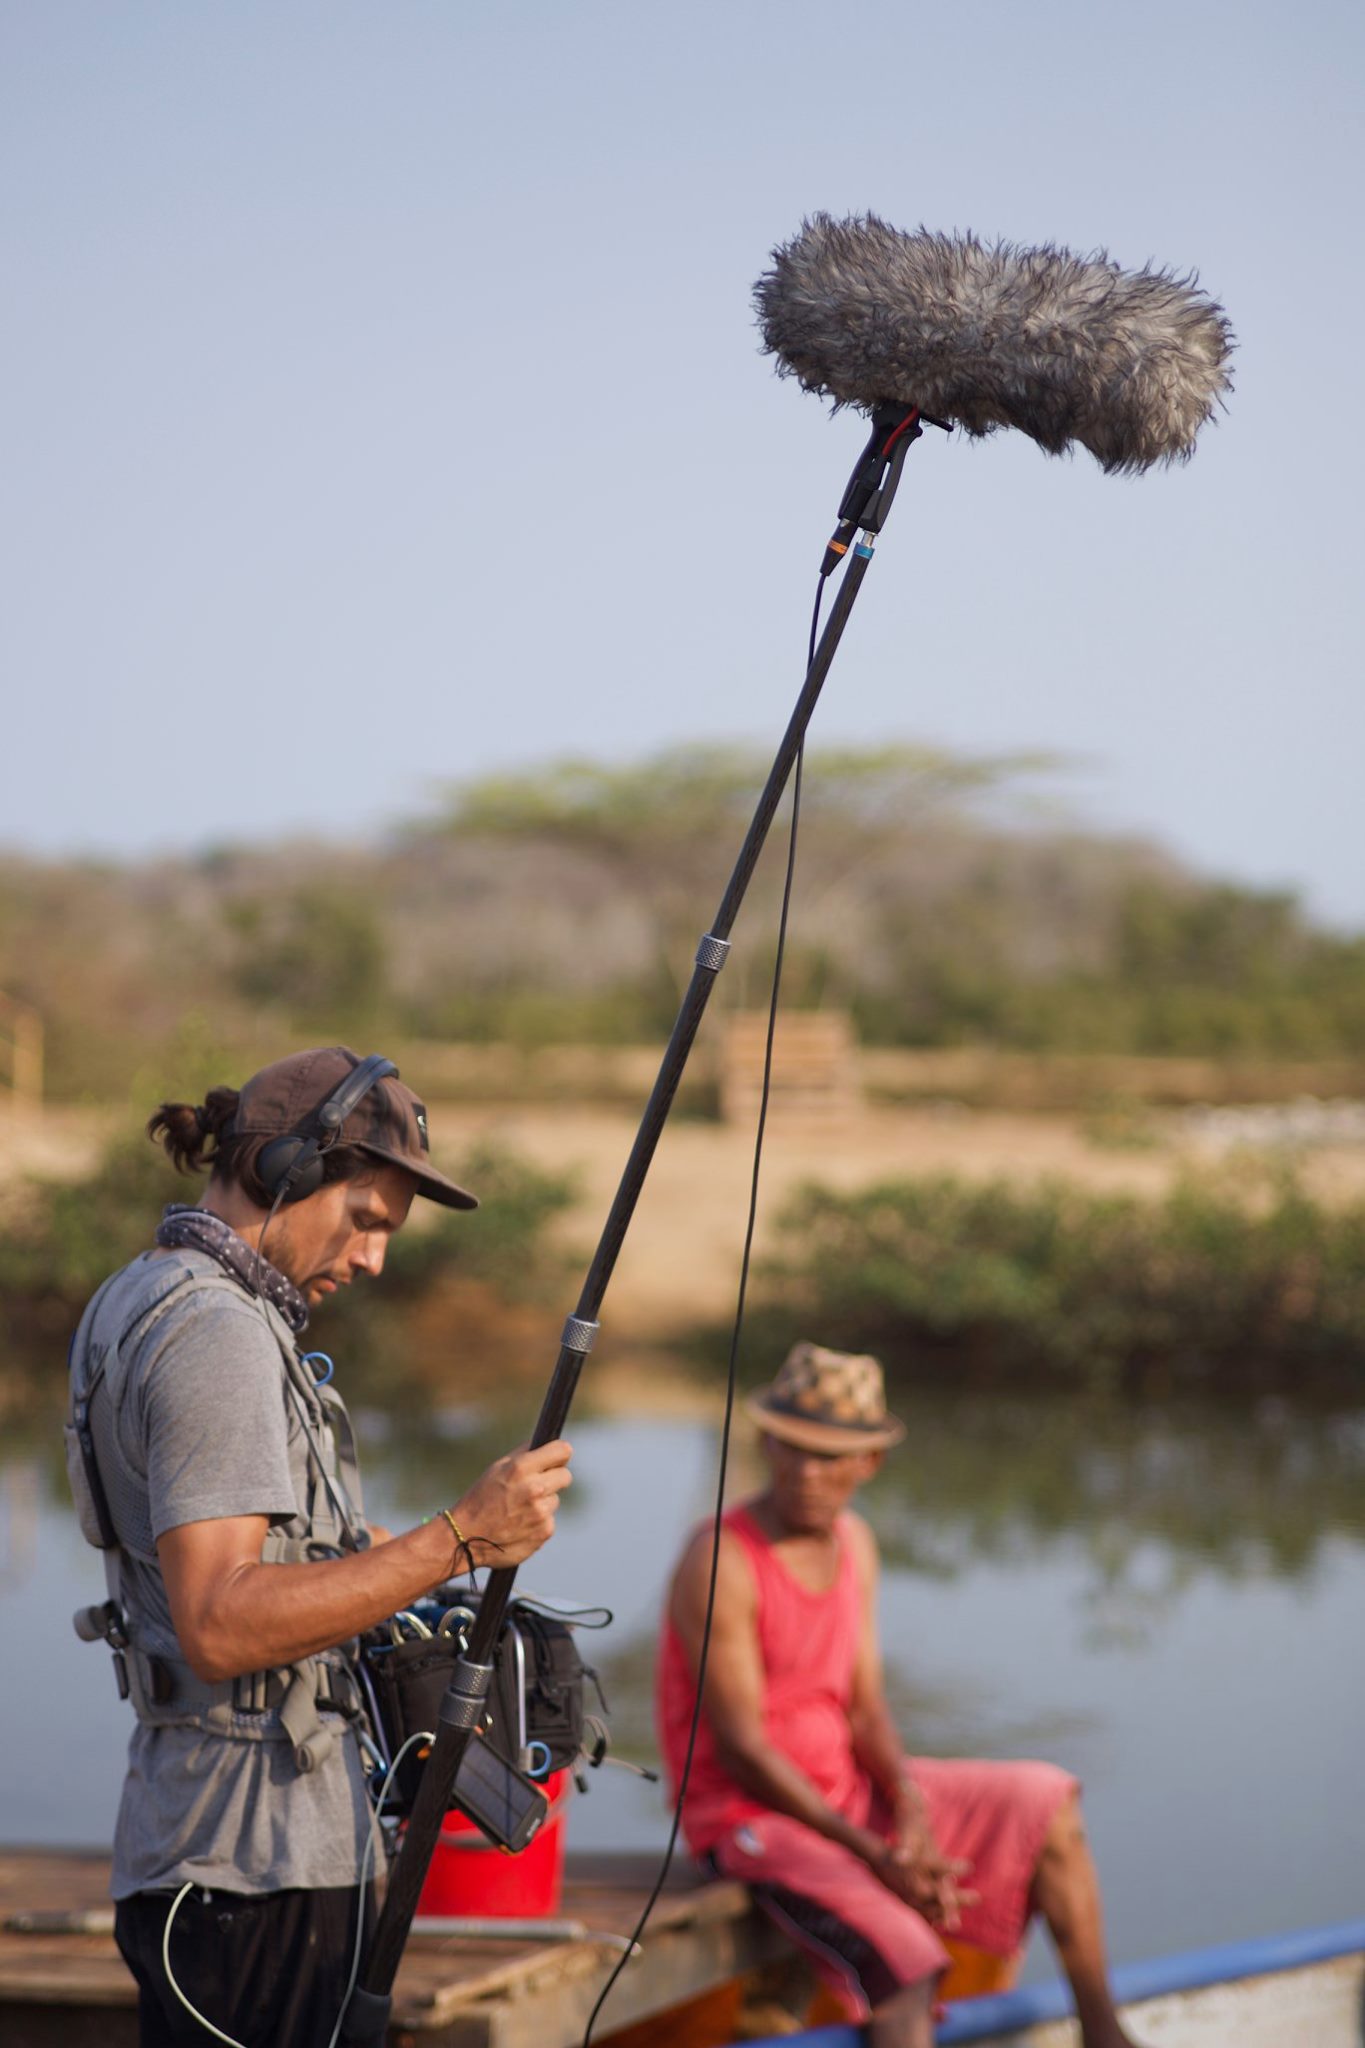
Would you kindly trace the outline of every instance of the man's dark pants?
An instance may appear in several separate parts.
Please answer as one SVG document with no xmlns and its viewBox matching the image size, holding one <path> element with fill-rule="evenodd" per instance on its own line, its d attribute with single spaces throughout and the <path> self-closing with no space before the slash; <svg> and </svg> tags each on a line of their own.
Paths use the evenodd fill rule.
<svg viewBox="0 0 1365 2048">
<path fill-rule="evenodd" d="M 185 1896 L 175 1916 L 170 1939 L 170 1966 L 183 1993 L 213 2026 L 252 2048 L 329 2048 L 349 1980 L 356 1936 L 357 1888 L 290 1890 L 257 1896 L 195 1888 Z M 167 1979 L 162 1953 L 165 1924 L 176 1894 L 149 1891 L 117 1903 L 115 1925 L 117 1944 L 139 1987 L 140 2048 L 201 2048 L 210 2037 L 177 1999 Z M 366 1900 L 367 1936 L 374 1912 L 372 1893 Z"/>
</svg>

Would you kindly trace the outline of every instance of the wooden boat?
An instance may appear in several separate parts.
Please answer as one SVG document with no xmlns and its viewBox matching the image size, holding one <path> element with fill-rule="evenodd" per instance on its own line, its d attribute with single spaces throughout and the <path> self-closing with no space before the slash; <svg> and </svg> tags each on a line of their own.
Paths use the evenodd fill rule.
<svg viewBox="0 0 1365 2048">
<path fill-rule="evenodd" d="M 1114 1990 L 1136 2038 L 1154 2048 L 1361 2048 L 1365 2041 L 1365 1921 L 1359 1921 L 1190 1952 L 1115 1969 Z M 1079 2038 L 1065 1986 L 1050 1985 L 955 2001 L 936 2031 L 939 2048 L 968 2048 L 968 2044 L 994 2044 L 994 2048 L 1074 2048 Z M 866 2035 L 856 2027 L 841 2024 L 745 2042 L 745 2048 L 864 2048 Z"/>
<path fill-rule="evenodd" d="M 532 1931 L 525 1924 L 415 1934 L 398 1977 L 390 2048 L 578 2048 L 588 2013 L 636 1918 L 657 1866 L 653 1856 L 569 1854 L 559 1924 Z M 1155 2048 L 1365 2048 L 1365 1921 L 1119 1968 L 1114 1981 L 1137 2038 Z M 135 2048 L 135 1990 L 113 1944 L 106 1854 L 0 1849 L 0 2041 L 8 2048 Z M 701 1883 L 684 1868 L 671 1880 L 657 1907 L 643 1952 L 628 1965 L 594 2036 L 603 2048 L 715 2048 L 738 2039 L 742 2006 L 751 2012 L 756 1972 L 781 1976 L 791 1959 L 788 1944 L 736 1883 Z M 1050 1986 L 954 2000 L 938 2032 L 939 2048 L 1076 2048 L 1064 1989 Z M 859 2029 L 842 2024 L 746 2042 L 748 2048 L 864 2048 Z"/>
<path fill-rule="evenodd" d="M 557 1927 L 530 1928 L 524 1921 L 500 1930 L 414 1932 L 398 1975 L 389 2048 L 578 2048 L 589 2013 L 636 1920 L 657 1871 L 657 1855 L 575 1855 L 569 1852 Z M 135 2048 L 138 2035 L 134 1985 L 113 1943 L 108 1853 L 0 1848 L 0 2041 L 4 2048 Z M 683 1867 L 659 1899 L 646 1945 L 624 1970 L 594 2037 L 602 2048 L 716 2048 L 736 2033 L 747 1978 L 787 1954 L 787 1943 L 738 1884 L 703 1882 Z"/>
</svg>

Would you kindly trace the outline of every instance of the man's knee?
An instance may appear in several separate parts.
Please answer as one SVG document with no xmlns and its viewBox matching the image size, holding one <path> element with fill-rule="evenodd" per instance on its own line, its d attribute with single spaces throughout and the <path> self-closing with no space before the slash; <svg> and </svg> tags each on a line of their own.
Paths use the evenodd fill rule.
<svg viewBox="0 0 1365 2048">
<path fill-rule="evenodd" d="M 1089 1846 L 1079 1787 L 1072 1787 L 1057 1807 L 1050 1820 L 1043 1840 L 1042 1853 L 1055 1857 L 1072 1855 Z"/>
</svg>

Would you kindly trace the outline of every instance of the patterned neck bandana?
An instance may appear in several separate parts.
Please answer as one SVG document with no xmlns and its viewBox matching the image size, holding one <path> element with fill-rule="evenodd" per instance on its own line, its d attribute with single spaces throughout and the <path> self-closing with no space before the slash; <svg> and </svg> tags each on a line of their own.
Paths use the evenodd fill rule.
<svg viewBox="0 0 1365 2048">
<path fill-rule="evenodd" d="M 251 1294 L 263 1296 L 278 1310 L 293 1333 L 300 1334 L 306 1326 L 310 1315 L 304 1297 L 284 1274 L 257 1254 L 220 1218 L 199 1206 L 174 1203 L 166 1207 L 154 1241 L 164 1248 L 189 1247 L 209 1255 Z"/>
</svg>

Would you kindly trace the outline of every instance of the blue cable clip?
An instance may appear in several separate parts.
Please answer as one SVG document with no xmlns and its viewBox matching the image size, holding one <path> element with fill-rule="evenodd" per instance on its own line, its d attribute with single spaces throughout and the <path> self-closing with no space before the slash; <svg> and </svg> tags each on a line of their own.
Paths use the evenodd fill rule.
<svg viewBox="0 0 1365 2048">
<path fill-rule="evenodd" d="M 322 1386 L 329 1384 L 334 1377 L 335 1367 L 331 1357 L 320 1351 L 316 1351 L 301 1355 L 301 1362 L 313 1370 L 315 1385 Z M 318 1361 L 326 1368 L 325 1372 L 318 1369 Z"/>
</svg>

